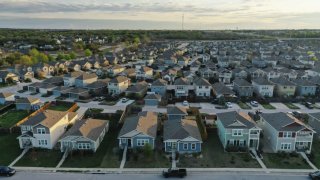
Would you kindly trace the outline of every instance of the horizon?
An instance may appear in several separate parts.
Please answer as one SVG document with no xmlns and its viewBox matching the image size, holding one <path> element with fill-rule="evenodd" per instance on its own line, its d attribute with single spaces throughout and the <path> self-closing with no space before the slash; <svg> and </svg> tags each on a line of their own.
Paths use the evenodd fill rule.
<svg viewBox="0 0 320 180">
<path fill-rule="evenodd" d="M 316 0 L 307 0 L 303 1 L 293 0 L 265 0 L 261 1 L 251 0 L 231 0 L 227 2 L 220 0 L 216 0 L 212 1 L 208 0 L 193 1 L 189 0 L 174 1 L 168 0 L 156 0 L 152 1 L 148 0 L 138 0 L 133 2 L 126 0 L 120 0 L 116 2 L 109 2 L 102 0 L 87 1 L 81 0 L 70 0 L 66 2 L 62 0 L 51 1 L 37 0 L 3 0 L 0 4 L 0 28 L 37 29 L 90 29 L 95 30 L 104 29 L 123 30 L 121 29 L 134 30 L 238 30 L 245 30 L 306 29 L 320 29 L 320 25 L 318 22 L 320 18 L 320 2 Z"/>
</svg>

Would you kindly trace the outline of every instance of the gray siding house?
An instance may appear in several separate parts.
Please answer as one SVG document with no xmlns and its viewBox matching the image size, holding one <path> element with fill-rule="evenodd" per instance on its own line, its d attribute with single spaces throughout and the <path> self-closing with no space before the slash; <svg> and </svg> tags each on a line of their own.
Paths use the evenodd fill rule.
<svg viewBox="0 0 320 180">
<path fill-rule="evenodd" d="M 168 120 L 179 120 L 183 119 L 188 115 L 187 110 L 186 108 L 174 106 L 175 107 L 167 107 L 167 112 Z"/>
<path fill-rule="evenodd" d="M 253 93 L 253 88 L 252 84 L 251 84 L 245 80 L 243 79 L 236 79 L 233 81 L 234 85 L 234 90 L 237 94 L 238 96 L 243 97 L 252 97 Z"/>
</svg>

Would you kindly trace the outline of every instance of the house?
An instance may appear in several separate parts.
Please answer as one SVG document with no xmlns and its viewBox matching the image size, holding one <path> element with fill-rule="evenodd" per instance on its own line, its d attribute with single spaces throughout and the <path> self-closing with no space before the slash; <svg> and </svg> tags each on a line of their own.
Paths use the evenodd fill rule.
<svg viewBox="0 0 320 180">
<path fill-rule="evenodd" d="M 89 90 L 84 88 L 75 88 L 77 87 L 70 89 L 64 92 L 64 94 L 62 94 L 62 96 L 73 99 L 86 99 L 90 97 Z"/>
<path fill-rule="evenodd" d="M 261 77 L 265 77 L 266 74 L 263 70 L 253 67 L 247 70 L 250 78 L 252 79 Z"/>
<path fill-rule="evenodd" d="M 274 85 L 275 83 L 275 92 L 277 95 L 278 96 L 294 96 L 295 94 L 296 89 L 296 85 L 292 82 L 282 77 L 278 78 L 275 78 L 270 80 Z"/>
<path fill-rule="evenodd" d="M 197 97 L 205 97 L 210 98 L 211 94 L 212 87 L 210 83 L 206 79 L 202 78 L 198 78 L 194 80 L 195 92 Z"/>
<path fill-rule="evenodd" d="M 232 71 L 228 70 L 229 69 L 220 68 L 218 69 L 219 77 L 219 82 L 221 82 L 225 84 L 229 84 L 231 81 L 232 75 Z"/>
<path fill-rule="evenodd" d="M 88 89 L 90 93 L 96 95 L 100 95 L 106 93 L 107 91 L 108 81 L 110 80 L 106 79 L 108 80 L 99 80 L 87 85 L 85 88 L 86 89 Z"/>
<path fill-rule="evenodd" d="M 8 102 L 14 102 L 15 100 L 14 94 L 9 92 L 4 92 L 0 93 L 0 104 L 3 105 L 7 103 Z"/>
<path fill-rule="evenodd" d="M 296 85 L 296 95 L 301 96 L 314 96 L 316 94 L 317 86 L 314 84 L 308 81 L 301 79 L 295 79 L 291 81 Z"/>
<path fill-rule="evenodd" d="M 77 77 L 81 76 L 83 73 L 84 72 L 74 71 L 76 72 L 71 72 L 65 75 L 64 75 L 63 79 L 64 83 L 64 86 L 70 87 L 71 86 L 75 86 L 75 82 Z"/>
<path fill-rule="evenodd" d="M 158 95 L 164 96 L 166 95 L 167 85 L 167 81 L 166 81 L 162 79 L 158 79 L 152 83 L 151 86 L 151 92 L 154 92 L 156 94 L 160 94 Z"/>
<path fill-rule="evenodd" d="M 96 152 L 104 137 L 107 132 L 108 132 L 109 128 L 109 121 L 89 118 L 90 119 L 84 119 L 76 121 L 72 127 L 61 137 L 59 141 L 60 143 L 60 148 L 61 152 L 70 151 L 77 151 L 82 150 Z"/>
<path fill-rule="evenodd" d="M 36 110 L 40 108 L 43 104 L 40 101 L 40 99 L 32 97 L 22 97 L 24 98 L 20 98 L 16 99 L 15 103 L 16 105 L 16 109 L 19 110 Z"/>
<path fill-rule="evenodd" d="M 115 65 L 113 66 L 109 69 L 108 70 L 109 75 L 113 77 L 116 76 L 124 71 L 125 71 L 126 68 L 119 65 Z"/>
<path fill-rule="evenodd" d="M 179 120 L 183 119 L 188 115 L 187 110 L 187 109 L 183 107 L 174 106 L 172 107 L 167 107 L 167 114 L 168 120 Z"/>
<path fill-rule="evenodd" d="M 265 97 L 273 97 L 274 85 L 275 84 L 273 84 L 265 78 L 259 77 L 260 78 L 253 79 L 252 82 L 253 88 L 255 93 L 260 96 Z"/>
<path fill-rule="evenodd" d="M 232 70 L 232 77 L 235 78 L 243 79 L 247 79 L 248 75 L 247 71 L 243 70 L 245 69 L 240 68 L 236 68 Z"/>
<path fill-rule="evenodd" d="M 181 120 L 169 120 L 164 122 L 164 129 L 163 140 L 165 148 L 165 152 L 192 153 L 197 153 L 201 152 L 202 139 L 201 136 L 199 129 L 195 120 L 191 120 L 183 119 Z"/>
<path fill-rule="evenodd" d="M 108 93 L 112 95 L 118 95 L 122 93 L 129 87 L 130 81 L 127 77 L 121 76 L 120 76 L 113 78 L 108 84 Z"/>
<path fill-rule="evenodd" d="M 11 82 L 15 82 L 19 81 L 19 77 L 14 73 L 10 73 L 12 72 L 2 70 L 1 72 L 0 70 L 0 83 L 7 83 L 7 81 L 9 78 L 13 81 Z"/>
<path fill-rule="evenodd" d="M 153 69 L 145 66 L 140 66 L 142 67 L 137 67 L 136 70 L 136 79 L 144 79 L 142 80 L 148 79 L 152 79 L 153 77 Z"/>
<path fill-rule="evenodd" d="M 66 93 L 72 89 L 72 87 L 60 86 L 59 86 L 57 87 L 52 90 L 52 94 L 55 96 L 62 96 L 64 94 L 68 94 Z"/>
<path fill-rule="evenodd" d="M 175 97 L 179 98 L 180 97 L 187 97 L 189 94 L 189 83 L 187 79 L 185 78 L 179 78 L 175 80 L 174 85 Z"/>
<path fill-rule="evenodd" d="M 308 121 L 308 125 L 311 126 L 316 133 L 317 136 L 320 137 L 320 113 L 318 112 L 314 112 L 316 113 L 309 113 L 308 116 L 309 116 Z"/>
<path fill-rule="evenodd" d="M 84 73 L 79 76 L 75 78 L 75 85 L 76 87 L 80 87 L 82 88 L 87 86 L 87 85 L 97 81 L 98 78 L 96 74 L 95 73 L 87 74 L 89 73 Z"/>
<path fill-rule="evenodd" d="M 129 87 L 125 92 L 126 96 L 133 96 L 142 98 L 146 93 L 148 89 L 148 83 L 147 83 L 144 81 L 140 82 L 139 82 L 134 85 Z"/>
<path fill-rule="evenodd" d="M 216 98 L 225 97 L 235 97 L 235 92 L 233 91 L 223 83 L 219 82 L 212 85 L 213 96 L 214 95 L 216 96 Z"/>
<path fill-rule="evenodd" d="M 48 110 L 45 110 L 33 116 L 29 117 L 29 119 L 20 125 L 21 131 L 21 135 L 17 139 L 19 140 L 19 144 L 21 149 L 32 147 L 49 149 L 53 149 L 55 145 L 58 141 L 61 136 L 65 133 L 66 129 L 69 124 L 74 122 L 77 118 L 77 114 L 73 112 Z"/>
<path fill-rule="evenodd" d="M 33 71 L 39 75 L 37 76 L 41 75 L 46 76 L 53 75 L 55 71 L 55 67 L 49 64 L 43 63 L 38 63 L 34 65 L 33 64 L 32 69 L 35 70 Z"/>
<path fill-rule="evenodd" d="M 147 94 L 144 99 L 146 107 L 147 106 L 158 106 L 158 105 L 161 101 L 161 95 L 157 94 Z"/>
<path fill-rule="evenodd" d="M 42 81 L 42 83 L 47 84 L 51 84 L 57 86 L 64 85 L 64 81 L 63 77 L 56 76 L 52 76 L 54 77 L 51 77 Z"/>
<path fill-rule="evenodd" d="M 277 152 L 281 151 L 288 152 L 298 152 L 303 151 L 309 154 L 311 151 L 313 139 L 313 134 L 315 133 L 311 128 L 300 121 L 294 117 L 288 114 L 281 112 L 277 113 L 271 113 L 267 114 L 265 113 L 261 114 L 261 119 L 258 125 L 262 128 L 264 136 L 273 152 Z"/>
<path fill-rule="evenodd" d="M 142 148 L 147 144 L 151 145 L 152 149 L 156 148 L 155 147 L 155 141 L 157 134 L 158 117 L 157 113 L 153 112 L 149 112 L 143 111 L 138 114 L 138 116 L 126 120 L 123 125 L 118 136 L 119 144 L 119 148 L 124 149 L 125 147 L 132 148 Z"/>
<path fill-rule="evenodd" d="M 239 112 L 231 111 L 233 112 L 217 113 L 217 120 L 216 122 L 218 130 L 218 135 L 220 140 L 222 144 L 225 149 L 230 148 L 236 147 L 239 148 L 250 148 L 257 149 L 259 148 L 260 138 L 260 134 L 261 130 L 251 118 L 250 116 L 242 112 L 238 113 Z"/>
<path fill-rule="evenodd" d="M 247 81 L 243 79 L 236 79 L 233 81 L 234 85 L 234 90 L 240 98 L 241 97 L 252 97 L 253 95 L 253 88 L 252 84 L 251 84 Z"/>
</svg>

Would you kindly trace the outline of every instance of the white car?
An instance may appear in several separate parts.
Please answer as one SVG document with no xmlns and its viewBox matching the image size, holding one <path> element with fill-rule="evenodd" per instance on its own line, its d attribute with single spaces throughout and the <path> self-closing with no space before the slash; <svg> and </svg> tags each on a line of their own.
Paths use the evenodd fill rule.
<svg viewBox="0 0 320 180">
<path fill-rule="evenodd" d="M 233 107 L 231 102 L 226 102 L 226 106 L 229 108 L 232 108 Z"/>
<path fill-rule="evenodd" d="M 259 105 L 257 101 L 251 101 L 250 104 L 254 107 L 258 107 L 258 105 Z"/>
<path fill-rule="evenodd" d="M 126 103 L 129 99 L 126 98 L 122 98 L 121 101 L 122 103 Z"/>
<path fill-rule="evenodd" d="M 182 105 L 183 103 L 183 106 L 189 106 L 189 105 L 188 101 L 183 101 Z"/>
</svg>

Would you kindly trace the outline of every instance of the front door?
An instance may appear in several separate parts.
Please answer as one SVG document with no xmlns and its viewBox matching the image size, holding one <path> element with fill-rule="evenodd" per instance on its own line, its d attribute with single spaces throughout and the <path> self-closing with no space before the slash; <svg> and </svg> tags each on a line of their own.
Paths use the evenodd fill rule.
<svg viewBox="0 0 320 180">
<path fill-rule="evenodd" d="M 255 140 L 251 139 L 250 142 L 249 147 L 252 148 L 257 148 L 257 142 L 258 144 L 257 140 Z"/>
</svg>

